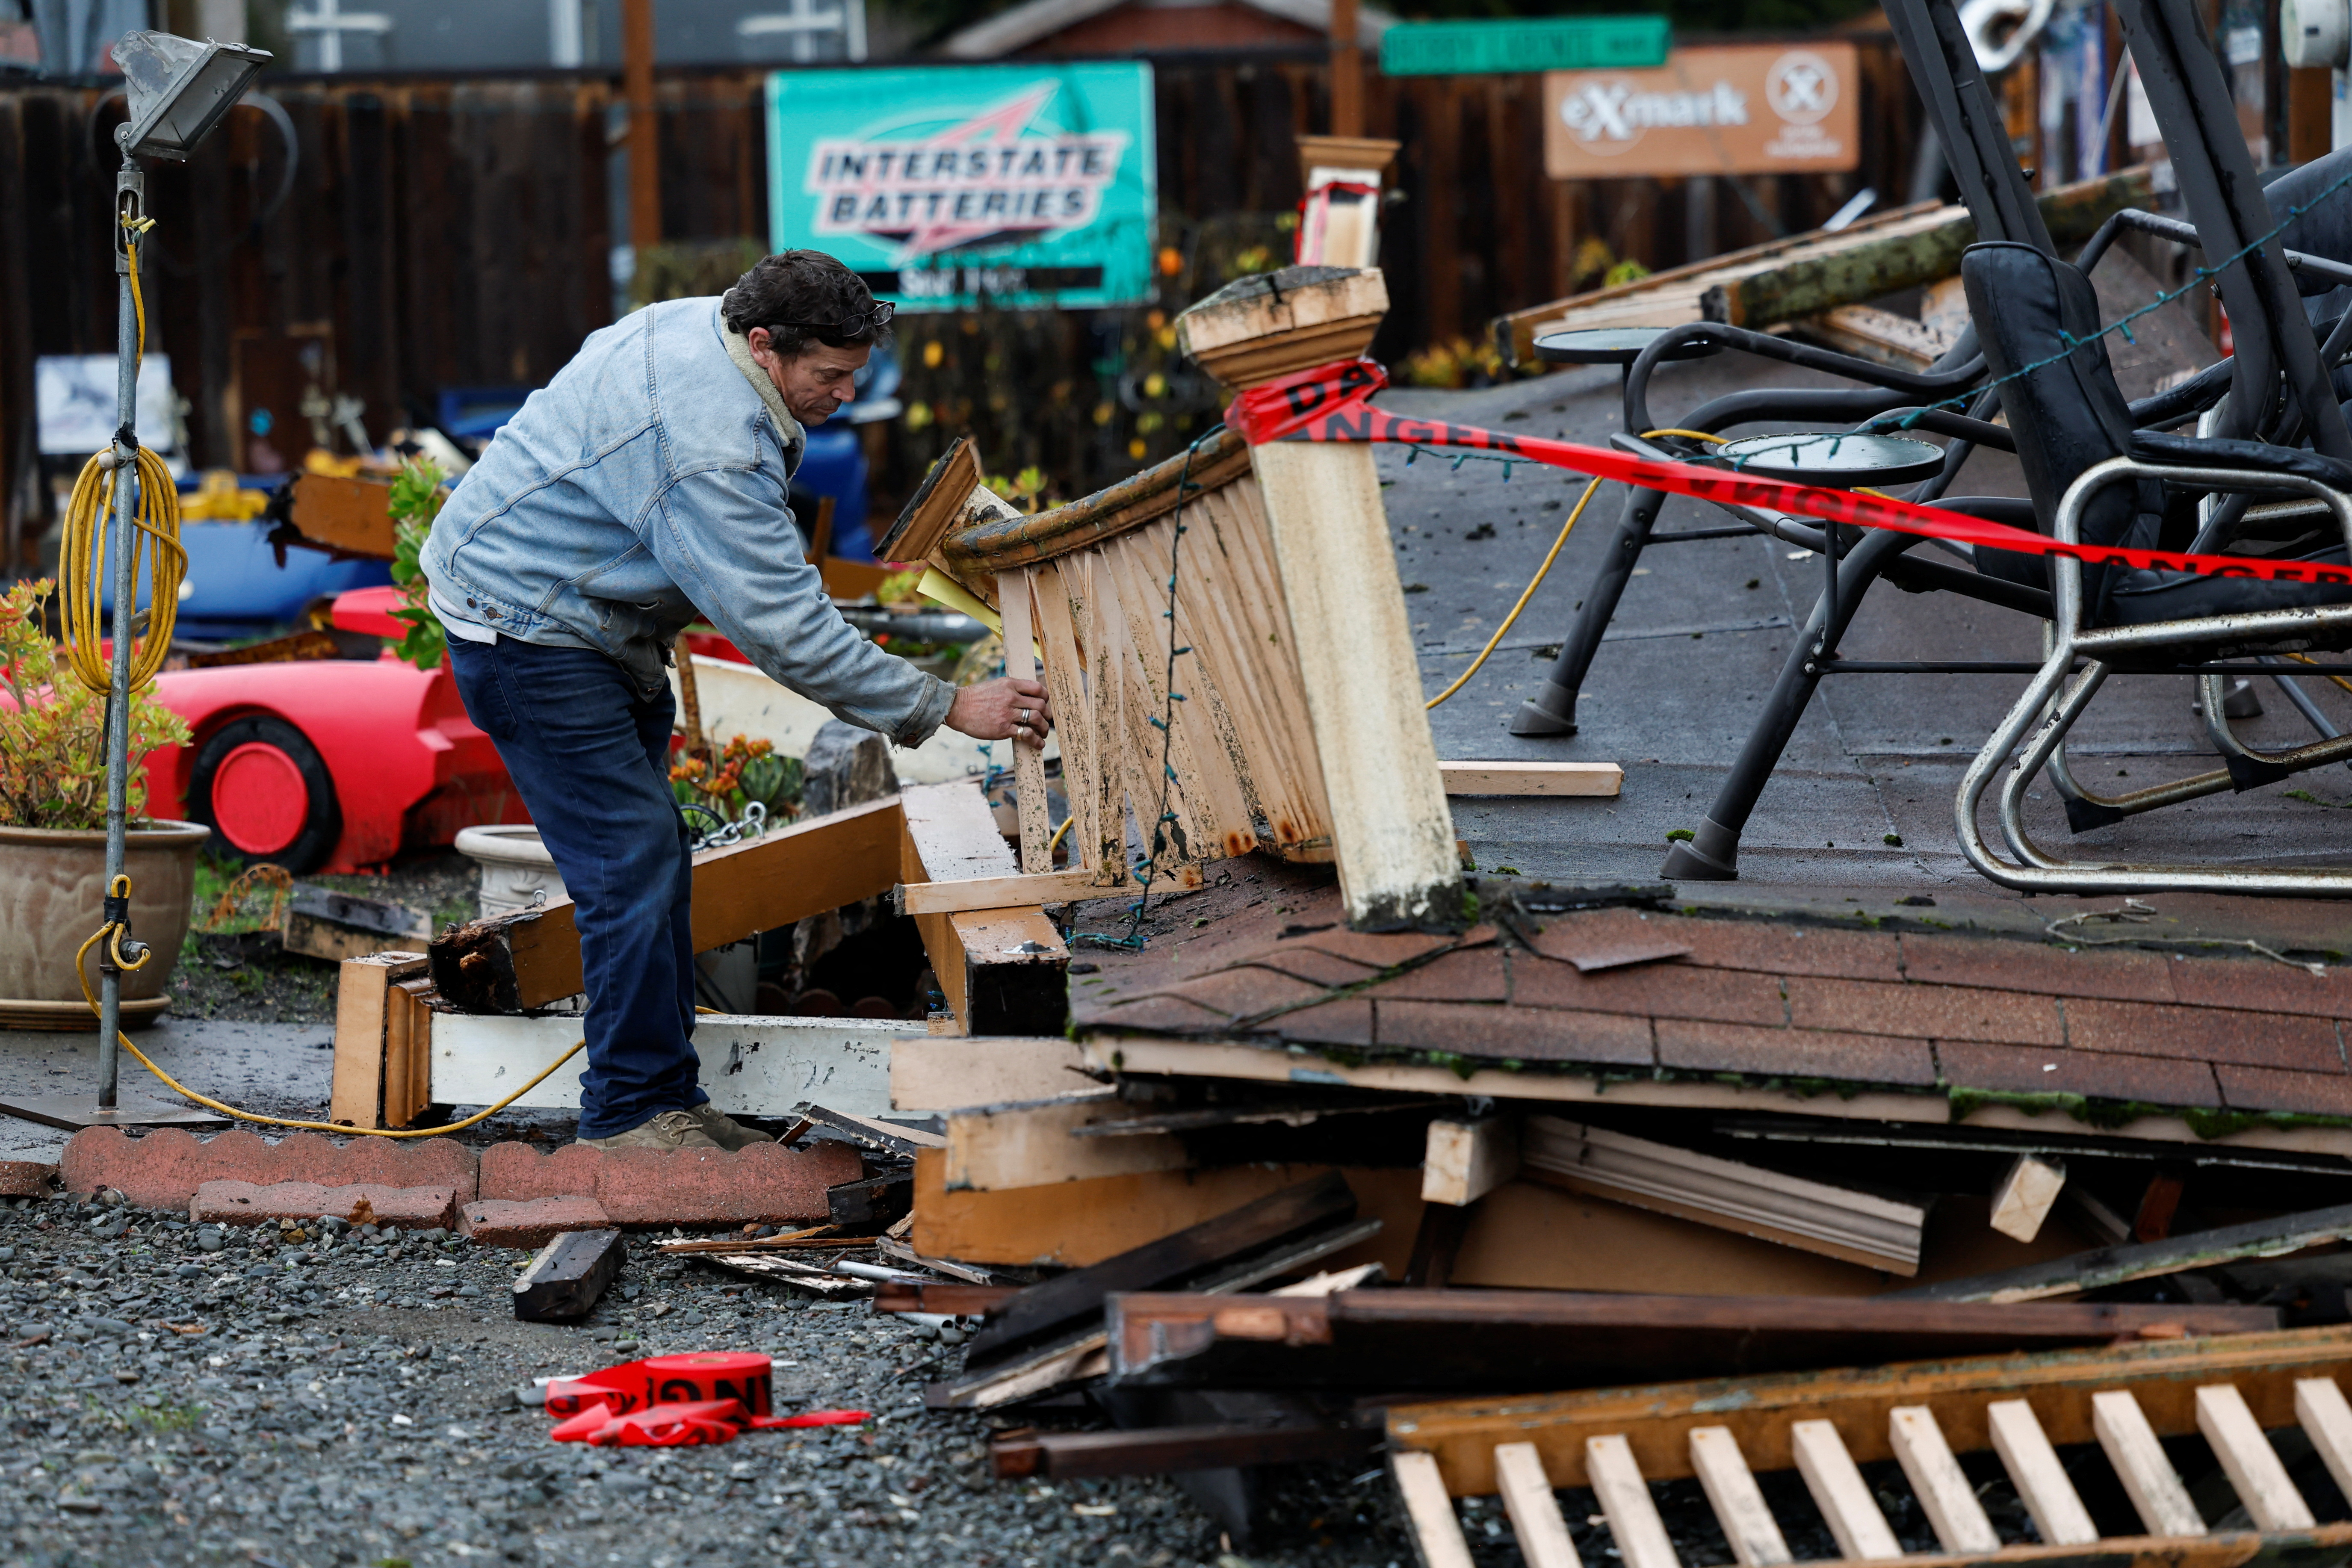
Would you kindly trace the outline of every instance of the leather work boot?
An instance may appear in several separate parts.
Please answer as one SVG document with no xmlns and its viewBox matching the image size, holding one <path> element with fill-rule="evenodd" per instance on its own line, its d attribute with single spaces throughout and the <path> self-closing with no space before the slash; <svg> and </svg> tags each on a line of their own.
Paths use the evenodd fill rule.
<svg viewBox="0 0 2352 1568">
<path fill-rule="evenodd" d="M 701 1131 L 723 1149 L 733 1151 L 775 1141 L 771 1135 L 742 1126 L 707 1101 L 689 1109 L 688 1113 L 698 1119 Z"/>
<path fill-rule="evenodd" d="M 576 1142 L 598 1149 L 640 1148 L 674 1149 L 715 1149 L 722 1147 L 710 1134 L 694 1110 L 674 1110 L 661 1112 L 635 1127 L 604 1139 L 577 1138 Z"/>
</svg>

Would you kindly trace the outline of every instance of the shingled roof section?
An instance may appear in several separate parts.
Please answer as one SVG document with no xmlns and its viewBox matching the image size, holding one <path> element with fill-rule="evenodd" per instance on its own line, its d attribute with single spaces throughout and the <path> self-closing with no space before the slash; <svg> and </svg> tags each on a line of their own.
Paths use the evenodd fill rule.
<svg viewBox="0 0 2352 1568">
<path fill-rule="evenodd" d="M 1528 1070 L 1774 1082 L 1953 1096 L 2065 1097 L 2202 1115 L 2352 1121 L 2346 1020 L 2352 1020 L 2352 968 L 2309 969 L 2267 958 L 2089 947 L 1980 935 L 1852 931 L 1622 907 L 1505 919 L 1454 937 L 1353 932 L 1339 922 L 1337 894 L 1279 870 L 1169 903 L 1154 922 L 1162 931 L 1139 952 L 1108 952 L 1072 982 L 1074 1024 L 1082 1035 L 1156 1037 L 1278 1047 L 1344 1047 L 1349 1060 L 1505 1063 Z"/>
</svg>

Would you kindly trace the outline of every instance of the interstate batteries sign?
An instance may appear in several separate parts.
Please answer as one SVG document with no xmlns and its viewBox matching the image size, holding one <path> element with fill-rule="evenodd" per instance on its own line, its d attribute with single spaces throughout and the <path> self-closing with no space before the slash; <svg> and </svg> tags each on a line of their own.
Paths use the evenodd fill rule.
<svg viewBox="0 0 2352 1568">
<path fill-rule="evenodd" d="M 1662 68 L 1633 71 L 1559 71 L 1545 77 L 1547 172 L 1557 180 L 1848 170 L 1859 166 L 1857 52 L 1851 44 L 1824 42 L 1801 46 L 1756 45 L 1676 48 Z"/>
<path fill-rule="evenodd" d="M 967 309 L 984 295 L 1003 305 L 1087 308 L 1149 300 L 1156 201 L 1152 70 L 1147 63 L 1119 62 L 1040 66 L 972 66 L 774 72 L 768 82 L 770 202 L 773 248 L 810 247 L 834 254 L 863 277 L 874 292 L 909 311 Z"/>
</svg>

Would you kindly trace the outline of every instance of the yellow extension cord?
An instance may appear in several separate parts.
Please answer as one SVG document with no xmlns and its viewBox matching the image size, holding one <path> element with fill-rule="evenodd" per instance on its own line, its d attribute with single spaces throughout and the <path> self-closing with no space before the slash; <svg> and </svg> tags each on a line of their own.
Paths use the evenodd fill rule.
<svg viewBox="0 0 2352 1568">
<path fill-rule="evenodd" d="M 1431 710 L 1454 695 L 1476 674 L 1511 628 L 1551 569 L 1580 516 L 1602 481 L 1597 478 L 1591 480 L 1568 517 L 1555 542 L 1516 604 L 1469 667 L 1444 690 L 1426 701 L 1423 709 Z M 1673 435 L 1712 444 L 1723 444 L 1724 437 L 1672 426 L 1644 432 L 1644 438 Z"/>
<path fill-rule="evenodd" d="M 89 458 L 78 480 L 65 516 L 60 543 L 61 620 L 68 662 L 76 678 L 93 692 L 111 689 L 100 590 L 106 569 L 105 520 L 111 515 L 117 473 L 108 450 Z M 136 692 L 153 681 L 169 653 L 186 556 L 179 542 L 180 513 L 175 483 L 160 456 L 142 444 L 135 458 L 140 492 L 131 544 L 132 581 L 145 569 L 150 589 L 147 633 L 132 650 L 128 690 Z M 584 1039 L 504 1100 L 463 1121 L 439 1127 L 399 1130 L 360 1128 L 331 1122 L 279 1119 L 251 1114 L 188 1089 L 146 1057 L 120 1029 L 118 1044 L 172 1089 L 186 1099 L 236 1120 L 278 1127 L 391 1138 L 421 1138 L 459 1131 L 492 1116 L 534 1088 L 584 1048 Z M 77 975 L 89 1007 L 103 1017 L 85 969 L 88 951 L 104 941 L 116 965 L 125 971 L 140 970 L 154 956 L 152 947 L 134 964 L 121 952 L 124 924 L 110 921 L 84 942 L 76 956 Z M 138 237 L 152 221 L 126 219 L 128 274 L 137 327 L 138 360 L 143 362 L 145 315 L 138 268 Z M 128 900 L 132 879 L 123 873 L 110 883 L 110 895 Z"/>
</svg>

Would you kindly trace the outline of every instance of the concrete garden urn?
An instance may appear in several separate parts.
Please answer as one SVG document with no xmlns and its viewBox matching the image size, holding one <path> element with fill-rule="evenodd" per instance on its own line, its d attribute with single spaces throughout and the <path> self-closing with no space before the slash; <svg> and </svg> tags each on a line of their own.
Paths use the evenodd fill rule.
<svg viewBox="0 0 2352 1568">
<path fill-rule="evenodd" d="M 76 952 L 103 922 L 106 832 L 0 826 L 0 1027 L 80 1030 L 96 1028 L 96 1016 L 86 1005 L 75 970 Z M 153 950 L 150 962 L 122 977 L 122 1016 L 131 1026 L 152 1022 L 166 1009 L 169 984 L 190 921 L 197 858 L 211 831 L 201 824 L 152 820 L 129 832 L 126 871 L 132 879 L 131 932 Z M 98 984 L 97 953 L 93 949 L 88 968 L 93 990 Z"/>
</svg>

